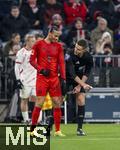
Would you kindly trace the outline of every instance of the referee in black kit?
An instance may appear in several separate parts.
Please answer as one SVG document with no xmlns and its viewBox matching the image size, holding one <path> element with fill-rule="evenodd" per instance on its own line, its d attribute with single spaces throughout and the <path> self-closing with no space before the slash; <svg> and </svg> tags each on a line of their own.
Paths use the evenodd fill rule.
<svg viewBox="0 0 120 150">
<path fill-rule="evenodd" d="M 73 85 L 74 89 L 74 93 L 76 93 L 76 99 L 78 106 L 78 112 L 77 116 L 78 122 L 77 135 L 80 136 L 84 136 L 85 134 L 82 129 L 85 112 L 85 93 L 86 89 L 89 90 L 93 88 L 85 83 L 86 82 L 91 71 L 91 69 L 93 65 L 93 59 L 91 55 L 88 51 L 88 44 L 86 40 L 82 39 L 80 39 L 76 44 L 74 49 L 75 50 L 65 54 L 66 66 L 66 70 L 67 84 L 68 86 Z M 80 78 L 84 84 L 79 84 L 76 82 L 74 81 L 79 78 Z"/>
</svg>

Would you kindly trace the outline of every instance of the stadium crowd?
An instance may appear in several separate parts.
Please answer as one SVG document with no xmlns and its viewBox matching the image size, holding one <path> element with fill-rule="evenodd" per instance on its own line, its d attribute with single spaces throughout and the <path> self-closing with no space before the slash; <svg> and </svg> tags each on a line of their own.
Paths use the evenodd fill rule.
<svg viewBox="0 0 120 150">
<path fill-rule="evenodd" d="M 5 58 L 8 58 L 7 64 L 8 72 L 11 72 L 11 60 L 14 64 L 15 57 L 17 52 L 24 44 L 24 38 L 26 34 L 35 34 L 36 39 L 43 38 L 46 36 L 49 29 L 52 25 L 58 26 L 61 32 L 61 35 L 59 41 L 63 44 L 65 51 L 72 50 L 75 44 L 75 42 L 82 38 L 88 40 L 89 44 L 89 51 L 93 54 L 98 54 L 102 55 L 107 54 L 120 54 L 120 0 L 1 0 L 0 3 L 0 62 L 0 68 L 4 73 L 5 63 Z"/>
</svg>

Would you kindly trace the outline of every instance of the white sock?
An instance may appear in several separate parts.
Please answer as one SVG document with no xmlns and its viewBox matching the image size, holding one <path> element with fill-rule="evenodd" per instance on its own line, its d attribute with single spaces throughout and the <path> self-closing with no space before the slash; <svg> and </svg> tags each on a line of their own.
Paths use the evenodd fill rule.
<svg viewBox="0 0 120 150">
<path fill-rule="evenodd" d="M 25 121 L 29 120 L 28 111 L 24 112 L 22 112 L 22 114 L 24 121 Z"/>
</svg>

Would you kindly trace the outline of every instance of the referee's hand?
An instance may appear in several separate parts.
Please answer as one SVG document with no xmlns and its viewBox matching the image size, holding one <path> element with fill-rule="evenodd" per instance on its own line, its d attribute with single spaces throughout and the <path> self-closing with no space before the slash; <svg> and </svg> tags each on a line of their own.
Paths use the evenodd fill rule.
<svg viewBox="0 0 120 150">
<path fill-rule="evenodd" d="M 75 94 L 80 92 L 81 88 L 80 84 L 79 86 L 78 84 L 73 90 L 74 95 Z"/>
<path fill-rule="evenodd" d="M 86 83 L 83 87 L 86 92 L 87 90 L 87 92 L 91 90 L 93 87 L 87 84 Z"/>
</svg>

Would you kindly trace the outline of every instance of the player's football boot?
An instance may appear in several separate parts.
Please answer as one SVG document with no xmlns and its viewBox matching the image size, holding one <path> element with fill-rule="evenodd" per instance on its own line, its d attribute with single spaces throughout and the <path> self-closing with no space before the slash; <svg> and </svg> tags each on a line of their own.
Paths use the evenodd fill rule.
<svg viewBox="0 0 120 150">
<path fill-rule="evenodd" d="M 54 134 L 54 136 L 65 137 L 67 135 L 65 135 L 60 131 L 56 131 Z"/>
<path fill-rule="evenodd" d="M 86 135 L 84 131 L 82 129 L 78 128 L 77 131 L 77 135 L 80 136 L 85 136 Z"/>
<path fill-rule="evenodd" d="M 40 137 L 35 128 L 34 131 L 30 132 L 30 136 L 33 137 Z"/>
</svg>

